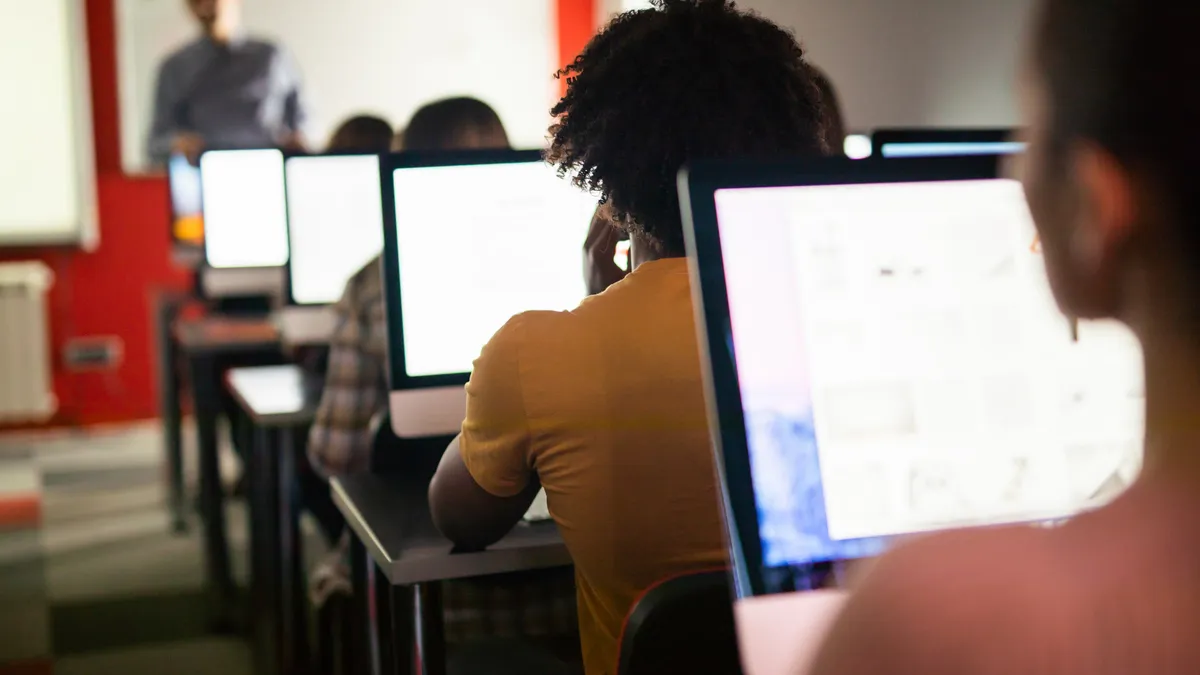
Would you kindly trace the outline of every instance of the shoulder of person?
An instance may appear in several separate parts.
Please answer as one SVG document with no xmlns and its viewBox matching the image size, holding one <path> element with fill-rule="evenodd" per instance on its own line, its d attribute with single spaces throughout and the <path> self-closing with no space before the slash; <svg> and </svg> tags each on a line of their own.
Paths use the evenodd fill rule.
<svg viewBox="0 0 1200 675">
<path fill-rule="evenodd" d="M 161 67 L 165 70 L 178 67 L 182 64 L 195 58 L 196 55 L 202 53 L 205 47 L 203 38 L 198 38 L 190 41 L 180 46 L 171 52 L 163 59 Z"/>
<path fill-rule="evenodd" d="M 883 556 L 865 574 L 830 633 L 819 658 L 814 674 L 831 675 L 881 668 L 893 673 L 933 673 L 968 672 L 970 665 L 1020 647 L 1026 636 L 1046 633 L 1064 618 L 1065 605 L 1061 600 L 1069 582 L 1069 571 L 1063 569 L 1046 531 L 1030 527 L 1005 527 L 949 532 L 915 538 Z"/>
</svg>

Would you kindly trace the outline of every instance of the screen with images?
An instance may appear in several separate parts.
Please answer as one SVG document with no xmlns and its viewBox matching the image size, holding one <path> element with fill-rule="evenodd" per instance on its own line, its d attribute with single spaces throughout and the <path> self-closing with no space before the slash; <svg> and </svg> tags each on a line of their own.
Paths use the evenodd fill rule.
<svg viewBox="0 0 1200 675">
<path fill-rule="evenodd" d="M 374 155 L 291 157 L 286 163 L 291 298 L 298 304 L 328 304 L 336 302 L 341 296 L 348 280 L 383 250 L 383 220 L 378 157 Z"/>
<path fill-rule="evenodd" d="M 717 191 L 716 206 L 764 567 L 782 569 L 879 554 L 892 536 L 956 527 L 1056 520 L 1111 499 L 1129 483 L 1140 465 L 1143 396 L 1139 347 L 1129 331 L 1108 322 L 1081 326 L 1077 343 L 1053 300 L 1020 184 L 1007 180 L 734 189 Z"/>
<path fill-rule="evenodd" d="M 205 230 L 205 253 L 208 264 L 215 268 L 261 268 L 282 266 L 288 262 L 287 221 L 283 154 L 278 150 L 226 150 L 205 152 L 200 158 L 201 189 Z"/>
<path fill-rule="evenodd" d="M 191 163 L 185 156 L 176 154 L 171 157 L 168 163 L 168 177 L 172 217 L 172 238 L 177 242 L 196 245 L 203 243 L 203 226 L 201 184 L 201 176 L 199 167 Z"/>
<path fill-rule="evenodd" d="M 512 316 L 528 310 L 570 310 L 587 295 L 581 265 L 582 246 L 598 201 L 557 174 L 555 168 L 539 160 L 531 162 L 396 169 L 393 174 L 402 308 L 405 373 L 410 377 L 469 373 L 482 347 Z"/>
</svg>

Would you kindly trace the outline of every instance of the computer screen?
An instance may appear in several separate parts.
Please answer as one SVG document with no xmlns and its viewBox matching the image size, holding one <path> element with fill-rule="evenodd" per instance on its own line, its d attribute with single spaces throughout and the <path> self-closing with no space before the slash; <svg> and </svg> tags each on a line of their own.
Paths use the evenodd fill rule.
<svg viewBox="0 0 1200 675">
<path fill-rule="evenodd" d="M 881 156 L 886 158 L 989 155 L 1002 154 L 1017 154 L 1025 151 L 1025 143 L 1013 141 L 999 141 L 995 142 L 896 142 L 883 144 L 881 148 Z"/>
<path fill-rule="evenodd" d="M 873 155 L 887 159 L 892 158 L 1011 155 L 1024 152 L 1026 144 L 1017 139 L 1017 130 L 1000 128 L 986 129 L 956 129 L 917 128 L 913 129 L 878 129 L 871 136 Z"/>
<path fill-rule="evenodd" d="M 394 362 L 393 389 L 398 379 L 469 373 L 482 347 L 512 316 L 530 310 L 570 310 L 587 295 L 581 264 L 582 247 L 596 204 L 596 198 L 578 189 L 532 152 L 529 161 L 394 169 L 392 173 L 402 326 L 402 357 Z"/>
<path fill-rule="evenodd" d="M 1056 520 L 1111 499 L 1133 478 L 1140 461 L 1143 392 L 1139 346 L 1127 329 L 1111 323 L 1083 324 L 1076 342 L 1049 289 L 1035 233 L 1020 184 L 1008 179 L 725 189 L 716 191 L 715 202 L 731 330 L 764 568 L 780 569 L 878 555 L 894 536 L 953 527 Z"/>
<path fill-rule="evenodd" d="M 286 162 L 286 176 L 290 253 L 289 272 L 291 300 L 298 305 L 333 304 L 341 297 L 348 279 L 383 250 L 383 217 L 378 156 L 373 155 L 289 157 Z"/>
<path fill-rule="evenodd" d="M 225 150 L 205 152 L 201 157 L 200 165 L 205 236 L 205 253 L 208 264 L 215 268 L 261 268 L 282 266 L 288 262 L 287 208 L 285 194 L 283 153 L 277 150 Z"/>
<path fill-rule="evenodd" d="M 168 177 L 171 206 L 171 238 L 178 242 L 197 245 L 202 244 L 204 235 L 203 223 L 200 169 L 182 155 L 176 154 L 171 156 L 168 162 Z"/>
</svg>

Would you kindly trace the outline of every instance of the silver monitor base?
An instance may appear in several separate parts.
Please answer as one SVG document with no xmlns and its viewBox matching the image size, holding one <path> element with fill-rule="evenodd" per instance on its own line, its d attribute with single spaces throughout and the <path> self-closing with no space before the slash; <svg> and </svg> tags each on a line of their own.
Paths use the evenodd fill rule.
<svg viewBox="0 0 1200 675">
<path fill-rule="evenodd" d="M 465 415 L 465 388 L 461 385 L 454 386 L 392 391 L 390 395 L 390 410 L 393 430 L 398 438 L 419 438 L 459 434 Z"/>
</svg>

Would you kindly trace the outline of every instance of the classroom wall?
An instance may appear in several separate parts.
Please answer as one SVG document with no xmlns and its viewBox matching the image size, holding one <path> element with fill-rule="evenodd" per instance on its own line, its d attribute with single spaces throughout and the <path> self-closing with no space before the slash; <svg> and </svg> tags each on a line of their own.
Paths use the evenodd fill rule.
<svg viewBox="0 0 1200 675">
<path fill-rule="evenodd" d="M 57 278 L 50 297 L 50 320 L 59 411 L 52 425 L 88 424 L 153 417 L 156 412 L 149 297 L 159 288 L 185 288 L 187 276 L 170 266 L 168 234 L 164 219 L 168 207 L 165 182 L 157 179 L 130 179 L 121 174 L 116 93 L 115 38 L 111 0 L 85 0 L 97 173 L 97 195 L 101 240 L 99 248 L 88 254 L 69 248 L 0 253 L 0 260 L 38 258 L 53 269 Z M 61 363 L 62 348 L 70 338 L 84 336 L 117 336 L 124 344 L 124 359 L 114 371 L 70 372 Z"/>
<path fill-rule="evenodd" d="M 0 252 L 0 261 L 32 259 L 42 260 L 55 271 L 57 279 L 50 296 L 51 341 L 55 362 L 55 387 L 61 406 L 50 426 L 84 425 L 152 418 L 157 415 L 157 373 L 151 312 L 154 295 L 165 290 L 185 290 L 189 283 L 189 273 L 171 265 L 167 222 L 168 196 L 165 179 L 154 177 L 129 177 L 122 172 L 115 0 L 85 0 L 97 179 L 98 207 L 101 242 L 97 251 L 86 253 L 73 249 L 41 249 Z M 124 356 L 120 365 L 112 371 L 70 372 L 62 362 L 62 350 L 69 339 L 87 336 L 116 336 L 123 342 Z M 594 11 L 593 0 L 555 0 L 556 29 L 562 36 L 557 53 L 574 55 L 592 34 Z"/>
<path fill-rule="evenodd" d="M 1014 82 L 1032 0 L 739 0 L 739 6 L 756 10 L 767 17 L 793 29 L 815 62 L 827 71 L 838 88 L 851 129 L 865 132 L 881 126 L 1009 126 L 1017 123 Z"/>
</svg>

